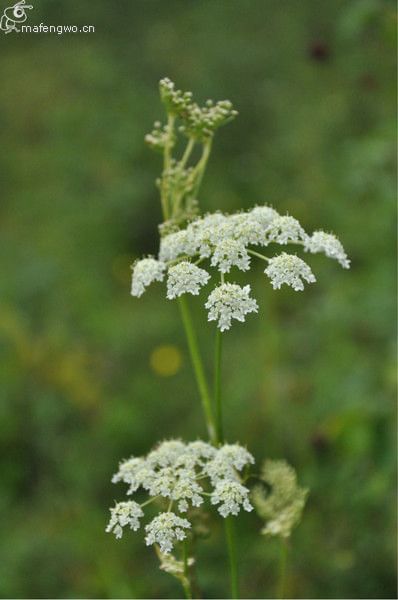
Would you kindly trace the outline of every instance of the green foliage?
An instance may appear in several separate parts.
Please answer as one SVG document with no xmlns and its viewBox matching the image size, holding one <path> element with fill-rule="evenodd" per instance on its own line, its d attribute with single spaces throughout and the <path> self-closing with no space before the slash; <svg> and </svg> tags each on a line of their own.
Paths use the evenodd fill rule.
<svg viewBox="0 0 398 600">
<path fill-rule="evenodd" d="M 108 482 L 120 457 L 145 454 L 158 439 L 181 435 L 186 441 L 196 436 L 203 418 L 192 400 L 191 371 L 175 304 L 164 302 L 161 291 L 150 290 L 145 302 L 134 302 L 129 295 L 131 262 L 141 253 L 157 253 L 160 210 L 153 183 L 159 168 L 141 139 L 160 111 L 153 83 L 166 74 L 206 98 L 215 94 L 232 99 L 240 114 L 214 141 L 212 159 L 201 192 L 203 209 L 233 211 L 269 201 L 280 213 L 289 210 L 309 229 L 328 227 L 339 234 L 353 263 L 349 274 L 319 257 L 319 283 L 300 301 L 287 290 L 266 292 L 261 268 L 254 283 L 264 317 L 229 333 L 225 348 L 228 413 L 226 427 L 231 439 L 251 440 L 250 449 L 257 456 L 286 457 L 312 492 L 302 522 L 295 532 L 286 592 L 292 597 L 395 598 L 395 414 L 394 247 L 395 237 L 395 7 L 391 1 L 338 0 L 334 2 L 258 0 L 168 0 L 139 0 L 119 6 L 100 0 L 95 3 L 37 0 L 29 16 L 31 23 L 94 23 L 96 34 L 2 36 L 0 105 L 2 146 L 1 261 L 0 357 L 2 362 L 0 416 L 2 533 L 0 547 L 0 596 L 5 597 L 147 597 L 178 597 L 179 583 L 157 569 L 156 559 L 135 535 L 116 542 L 104 532 L 110 506 L 122 496 Z M 276 569 L 274 543 L 254 534 L 250 515 L 237 524 L 242 586 L 253 599 L 273 593 Z M 224 588 L 222 529 L 198 546 L 201 587 L 217 598 Z M 202 310 L 201 342 L 214 333 Z M 160 369 L 152 358 L 160 347 L 170 348 Z M 177 370 L 165 368 L 176 354 L 181 357 Z"/>
</svg>

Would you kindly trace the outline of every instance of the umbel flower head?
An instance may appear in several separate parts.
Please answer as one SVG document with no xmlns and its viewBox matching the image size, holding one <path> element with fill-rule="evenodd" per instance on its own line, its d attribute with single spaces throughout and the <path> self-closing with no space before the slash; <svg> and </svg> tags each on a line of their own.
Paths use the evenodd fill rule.
<svg viewBox="0 0 398 600">
<path fill-rule="evenodd" d="M 279 289 L 284 284 L 291 286 L 296 291 L 300 291 L 304 290 L 304 285 L 303 280 L 309 283 L 315 282 L 316 280 L 309 266 L 301 259 L 295 255 L 291 255 L 284 253 L 270 259 L 268 267 L 263 271 L 270 277 L 273 289 Z"/>
<path fill-rule="evenodd" d="M 111 518 L 105 532 L 113 532 L 117 539 L 122 537 L 123 533 L 123 527 L 129 525 L 135 532 L 140 526 L 139 520 L 144 514 L 139 504 L 133 501 L 119 502 L 115 507 L 111 508 Z"/>
<path fill-rule="evenodd" d="M 189 529 L 191 526 L 190 522 L 186 519 L 178 516 L 172 512 L 163 512 L 153 519 L 145 528 L 147 535 L 145 539 L 147 545 L 158 544 L 161 552 L 168 554 L 172 549 L 175 541 L 181 541 L 186 538 L 185 529 Z"/>
<path fill-rule="evenodd" d="M 144 457 L 133 457 L 120 463 L 118 471 L 111 480 L 115 483 L 124 482 L 128 486 L 127 495 L 132 495 L 141 488 L 148 493 L 150 499 L 140 504 L 132 500 L 117 503 L 111 510 L 111 519 L 105 531 L 115 533 L 117 538 L 122 537 L 123 528 L 127 526 L 136 531 L 144 514 L 143 507 L 155 501 L 163 502 L 167 508 L 155 516 L 145 527 L 147 545 L 156 544 L 162 553 L 169 554 L 176 542 L 183 540 L 191 526 L 188 512 L 191 508 L 201 506 L 209 496 L 211 504 L 217 506 L 219 513 L 224 517 L 238 514 L 242 508 L 247 511 L 253 510 L 249 498 L 249 490 L 244 486 L 240 474 L 244 467 L 254 463 L 252 455 L 244 448 L 238 444 L 225 444 L 218 448 L 200 440 L 186 444 L 179 440 L 170 440 L 162 443 Z"/>
<path fill-rule="evenodd" d="M 347 256 L 341 243 L 333 234 L 329 234 L 322 231 L 315 231 L 312 236 L 305 238 L 304 248 L 306 252 L 317 253 L 322 252 L 327 256 L 336 260 L 340 263 L 342 267 L 348 269 L 350 266 L 350 261 Z"/>
<path fill-rule="evenodd" d="M 289 215 L 281 216 L 270 206 L 257 206 L 250 210 L 229 215 L 218 212 L 193 220 L 185 228 L 171 233 L 161 238 L 158 260 L 148 258 L 135 264 L 133 275 L 132 294 L 139 296 L 152 281 L 161 281 L 167 270 L 167 298 L 172 299 L 187 293 L 197 295 L 202 287 L 210 281 L 209 269 L 216 269 L 216 273 L 223 278 L 235 268 L 242 271 L 250 270 L 252 259 L 261 259 L 267 262 L 265 273 L 269 278 L 274 289 L 279 289 L 284 285 L 290 286 L 294 291 L 303 291 L 306 284 L 314 283 L 316 279 L 309 265 L 299 256 L 284 251 L 269 257 L 254 250 L 255 246 L 265 247 L 279 245 L 285 248 L 288 244 L 297 246 L 310 253 L 322 253 L 336 260 L 346 269 L 350 263 L 342 245 L 334 235 L 318 231 L 309 236 L 297 220 Z M 257 301 L 250 296 L 250 287 L 225 281 L 213 288 L 205 302 L 209 321 L 215 320 L 220 331 L 228 330 L 234 320 L 243 322 L 248 314 L 258 310 Z M 202 267 L 207 262 L 207 268 Z"/>
<path fill-rule="evenodd" d="M 297 477 L 295 471 L 286 461 L 280 460 L 266 460 L 262 469 L 261 480 L 265 482 L 269 487 L 270 491 L 266 492 L 263 486 L 256 486 L 250 495 L 258 515 L 266 521 L 265 525 L 261 533 L 265 535 L 276 536 L 287 538 L 290 536 L 293 529 L 299 522 L 305 505 L 308 494 L 308 489 L 299 487 L 297 483 Z"/>
<path fill-rule="evenodd" d="M 172 299 L 187 293 L 198 295 L 201 287 L 205 285 L 210 278 L 210 274 L 206 271 L 187 261 L 183 261 L 172 267 L 171 266 L 168 272 L 167 289 L 167 298 Z"/>
<path fill-rule="evenodd" d="M 163 262 L 150 258 L 145 258 L 138 261 L 133 265 L 133 270 L 131 294 L 136 297 L 140 297 L 148 286 L 155 281 L 162 281 L 164 277 L 164 273 L 166 266 Z"/>
<path fill-rule="evenodd" d="M 228 283 L 223 283 L 212 291 L 204 307 L 209 308 L 208 319 L 210 321 L 214 320 L 218 321 L 218 327 L 222 332 L 230 328 L 232 319 L 244 322 L 246 314 L 253 312 L 257 312 L 258 308 L 257 302 L 249 296 L 250 292 L 250 285 L 247 285 L 243 288 L 236 284 Z"/>
</svg>

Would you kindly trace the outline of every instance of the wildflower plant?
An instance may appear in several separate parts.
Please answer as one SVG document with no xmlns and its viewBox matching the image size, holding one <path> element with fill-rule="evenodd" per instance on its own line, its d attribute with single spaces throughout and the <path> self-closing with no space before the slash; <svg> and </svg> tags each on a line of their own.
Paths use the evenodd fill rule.
<svg viewBox="0 0 398 600">
<path fill-rule="evenodd" d="M 242 510 L 250 512 L 254 507 L 265 523 L 261 533 L 285 540 L 300 520 L 308 492 L 298 486 L 295 470 L 283 461 L 266 461 L 259 479 L 261 483 L 250 490 L 250 469 L 255 461 L 249 451 L 238 443 L 226 443 L 223 431 L 221 381 L 222 339 L 226 331 L 258 310 L 257 300 L 252 296 L 250 283 L 240 285 L 233 280 L 236 270 L 247 273 L 255 260 L 265 263 L 264 274 L 275 291 L 286 285 L 294 291 L 302 291 L 317 280 L 306 258 L 317 252 L 337 261 L 344 268 L 349 268 L 350 262 L 341 243 L 333 234 L 321 231 L 309 234 L 294 216 L 281 214 L 269 205 L 256 205 L 250 210 L 227 214 L 220 212 L 200 215 L 198 194 L 211 151 L 214 137 L 219 128 L 234 119 L 237 113 L 229 100 L 215 102 L 208 100 L 203 107 L 195 102 L 191 92 L 179 91 L 169 79 L 161 79 L 160 95 L 166 114 L 165 123 L 155 122 L 153 129 L 145 138 L 149 146 L 163 155 L 163 170 L 158 180 L 163 220 L 159 227 L 160 241 L 158 254 L 136 261 L 132 267 L 131 295 L 139 298 L 152 283 L 166 281 L 166 299 L 178 302 L 207 427 L 208 441 L 184 442 L 180 440 L 163 441 L 145 457 L 132 457 L 121 462 L 112 482 L 126 484 L 128 500 L 119 502 L 111 509 L 111 518 L 106 530 L 120 539 L 126 529 L 138 530 L 142 525 L 147 545 L 154 546 L 160 561 L 160 568 L 180 580 L 187 598 L 193 595 L 191 572 L 195 561 L 189 554 L 200 529 L 193 524 L 198 511 L 214 511 L 224 520 L 230 568 L 232 598 L 239 598 L 234 520 Z M 213 392 L 211 393 L 200 352 L 187 297 L 198 294 L 206 293 L 203 304 L 208 320 L 215 322 L 215 355 Z M 185 148 L 177 158 L 181 140 L 185 141 Z M 143 493 L 149 496 L 140 502 Z"/>
</svg>

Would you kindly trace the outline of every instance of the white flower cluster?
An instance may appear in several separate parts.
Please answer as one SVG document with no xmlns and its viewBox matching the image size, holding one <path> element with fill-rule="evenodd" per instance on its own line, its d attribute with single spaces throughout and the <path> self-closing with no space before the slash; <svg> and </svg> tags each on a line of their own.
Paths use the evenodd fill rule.
<svg viewBox="0 0 398 600">
<path fill-rule="evenodd" d="M 313 234 L 305 239 L 304 248 L 306 252 L 317 253 L 323 252 L 327 256 L 336 260 L 340 263 L 342 267 L 347 269 L 350 268 L 350 262 L 340 241 L 333 234 L 329 234 L 322 231 L 315 231 Z"/>
<path fill-rule="evenodd" d="M 237 266 L 240 270 L 245 271 L 250 268 L 250 258 L 244 245 L 240 241 L 228 238 L 221 241 L 215 247 L 211 260 L 211 266 L 218 266 L 220 272 L 224 273 L 228 273 L 232 266 Z"/>
<path fill-rule="evenodd" d="M 290 216 L 279 216 L 273 219 L 273 220 L 267 229 L 267 238 L 269 242 L 275 242 L 282 245 L 285 245 L 289 243 L 296 242 L 305 241 L 307 235 L 304 230 L 296 219 Z"/>
<path fill-rule="evenodd" d="M 257 301 L 250 297 L 250 284 L 242 288 L 238 284 L 224 283 L 212 290 L 204 307 L 209 310 L 208 317 L 209 321 L 217 320 L 219 329 L 222 332 L 230 328 L 232 319 L 244 322 L 246 314 L 258 311 Z"/>
<path fill-rule="evenodd" d="M 264 248 L 272 244 L 282 245 L 295 244 L 303 247 L 304 251 L 312 253 L 323 253 L 327 256 L 336 260 L 345 268 L 349 268 L 350 262 L 340 242 L 334 235 L 318 230 L 309 236 L 296 219 L 288 215 L 282 216 L 269 206 L 257 206 L 249 211 L 228 215 L 217 212 L 197 219 L 188 224 L 186 228 L 166 235 L 161 239 L 158 260 L 147 258 L 135 264 L 133 275 L 132 294 L 139 297 L 152 281 L 161 281 L 168 269 L 167 296 L 171 300 L 185 293 L 197 295 L 201 287 L 208 283 L 210 276 L 206 270 L 196 265 L 208 259 L 211 267 L 217 268 L 222 278 L 234 267 L 246 272 L 251 266 L 251 256 L 262 258 L 269 263 L 264 273 L 270 278 L 273 289 L 278 289 L 283 285 L 291 286 L 296 292 L 304 289 L 304 282 L 313 283 L 316 279 L 309 266 L 300 258 L 293 254 L 282 253 L 270 258 L 252 250 L 250 246 L 260 246 Z M 257 302 L 249 296 L 250 286 L 242 287 L 234 283 L 222 283 L 210 293 L 205 306 L 209 311 L 207 319 L 216 321 L 222 332 L 230 328 L 232 318 L 243 322 L 248 313 L 257 311 Z"/>
<path fill-rule="evenodd" d="M 167 266 L 161 261 L 159 261 L 152 258 L 145 258 L 138 261 L 133 265 L 133 270 L 131 294 L 136 297 L 140 297 L 148 286 L 155 281 L 162 281 L 164 277 L 164 272 Z"/>
<path fill-rule="evenodd" d="M 290 255 L 286 253 L 283 253 L 270 259 L 268 267 L 263 271 L 270 277 L 273 289 L 279 289 L 284 284 L 291 286 L 296 291 L 300 291 L 304 290 L 303 280 L 312 283 L 316 281 L 316 279 L 309 266 L 301 259 L 295 255 Z"/>
<path fill-rule="evenodd" d="M 173 299 L 180 296 L 185 293 L 190 293 L 194 295 L 198 295 L 201 287 L 207 283 L 210 278 L 210 276 L 208 272 L 187 261 L 183 261 L 172 267 L 171 266 L 168 272 L 167 289 L 167 299 Z"/>
<path fill-rule="evenodd" d="M 245 466 L 255 463 L 252 455 L 244 448 L 238 444 L 225 444 L 218 448 L 199 440 L 186 444 L 178 440 L 170 440 L 162 443 L 145 457 L 133 457 L 121 463 L 118 471 L 111 480 L 115 483 L 124 481 L 128 486 L 127 494 L 131 495 L 141 488 L 148 492 L 150 499 L 141 506 L 135 501 L 121 502 L 111 509 L 111 518 L 106 530 L 115 534 L 118 539 L 122 536 L 123 527 L 128 526 L 136 531 L 139 527 L 139 519 L 144 516 L 143 506 L 157 499 L 166 499 L 169 510 L 159 513 L 145 528 L 147 545 L 158 544 L 162 553 L 170 553 L 175 542 L 183 540 L 186 536 L 186 530 L 192 526 L 188 519 L 180 517 L 177 513 L 186 513 L 190 507 L 198 507 L 203 503 L 206 496 L 210 497 L 211 504 L 217 506 L 221 516 L 237 515 L 242 508 L 247 511 L 253 510 L 248 497 L 249 491 L 242 483 L 239 473 Z"/>
<path fill-rule="evenodd" d="M 236 516 L 239 512 L 242 505 L 246 511 L 250 512 L 253 508 L 248 499 L 249 490 L 238 482 L 231 480 L 225 480 L 218 483 L 211 497 L 211 503 L 216 505 L 219 504 L 218 511 L 224 518 L 231 514 Z"/>
<path fill-rule="evenodd" d="M 105 532 L 113 532 L 117 539 L 121 538 L 123 533 L 123 527 L 128 526 L 135 531 L 139 529 L 140 525 L 139 520 L 144 514 L 139 504 L 133 501 L 119 502 L 115 507 L 111 508 L 111 518 Z"/>
<path fill-rule="evenodd" d="M 145 528 L 147 534 L 145 540 L 147 545 L 158 544 L 161 552 L 166 554 L 170 552 L 173 548 L 175 541 L 181 541 L 187 537 L 184 529 L 189 529 L 191 526 L 190 522 L 186 519 L 178 516 L 172 512 L 163 512 L 153 519 Z"/>
</svg>

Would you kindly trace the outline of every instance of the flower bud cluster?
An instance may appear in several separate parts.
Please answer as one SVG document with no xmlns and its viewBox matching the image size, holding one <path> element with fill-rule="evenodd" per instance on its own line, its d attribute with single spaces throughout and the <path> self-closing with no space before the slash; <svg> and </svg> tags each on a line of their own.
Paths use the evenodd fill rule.
<svg viewBox="0 0 398 600">
<path fill-rule="evenodd" d="M 211 100 L 207 100 L 204 107 L 200 107 L 197 103 L 193 101 L 191 92 L 183 92 L 175 88 L 175 84 L 170 79 L 166 78 L 161 80 L 159 85 L 161 99 L 164 104 L 168 114 L 176 116 L 182 121 L 179 130 L 188 137 L 203 142 L 212 137 L 217 129 L 230 121 L 237 115 L 237 111 L 233 109 L 232 103 L 228 100 L 219 101 L 215 103 Z M 157 129 L 156 127 L 147 140 L 151 145 L 157 138 Z M 156 143 L 152 144 L 156 147 Z"/>
<path fill-rule="evenodd" d="M 233 108 L 232 103 L 228 100 L 219 101 L 216 103 L 209 99 L 204 107 L 200 107 L 195 103 L 190 104 L 185 114 L 181 116 L 182 120 L 182 124 L 178 130 L 186 136 L 203 142 L 212 137 L 214 133 L 219 127 L 224 125 L 231 121 L 238 113 Z"/>
<path fill-rule="evenodd" d="M 219 513 L 224 517 L 238 514 L 241 509 L 248 511 L 252 510 L 249 498 L 249 491 L 242 482 L 240 473 L 244 467 L 254 463 L 252 455 L 244 448 L 238 444 L 225 444 L 218 448 L 199 440 L 186 444 L 179 440 L 170 440 L 162 443 L 145 457 L 133 457 L 122 462 L 112 480 L 114 483 L 123 482 L 128 485 L 127 495 L 132 495 L 140 489 L 145 490 L 151 499 L 140 505 L 134 501 L 119 502 L 111 510 L 111 519 L 105 531 L 115 533 L 117 538 L 122 537 L 123 528 L 127 526 L 136 531 L 140 525 L 139 521 L 144 515 L 143 506 L 149 504 L 152 500 L 167 501 L 168 509 L 154 517 L 145 528 L 147 545 L 158 544 L 162 553 L 169 553 L 176 542 L 185 539 L 187 532 L 191 527 L 189 519 L 180 515 L 189 511 L 193 507 L 200 507 L 208 496 L 211 504 L 217 506 Z"/>
<path fill-rule="evenodd" d="M 270 491 L 266 491 L 263 486 L 256 486 L 251 493 L 251 498 L 256 510 L 260 517 L 264 519 L 266 522 L 261 534 L 289 538 L 293 529 L 300 521 L 308 494 L 308 489 L 298 486 L 295 470 L 285 461 L 281 460 L 266 460 L 263 466 L 260 479 L 267 485 Z"/>
<path fill-rule="evenodd" d="M 175 84 L 168 78 L 164 78 L 160 80 L 159 85 L 160 96 L 161 100 L 165 106 L 167 113 L 175 115 L 183 115 L 185 111 L 187 111 L 192 102 L 192 92 L 183 92 L 175 88 Z"/>
<path fill-rule="evenodd" d="M 165 572 L 171 575 L 180 581 L 184 587 L 189 586 L 189 578 L 186 572 L 186 568 L 190 569 L 194 565 L 195 561 L 193 557 L 186 557 L 184 561 L 178 560 L 170 553 L 163 553 L 158 550 L 158 554 L 160 561 L 160 569 Z"/>
<path fill-rule="evenodd" d="M 153 130 L 145 136 L 145 142 L 153 149 L 157 151 L 163 152 L 164 149 L 170 138 L 170 133 L 168 125 L 163 125 L 158 121 L 156 121 L 153 126 Z"/>
</svg>

